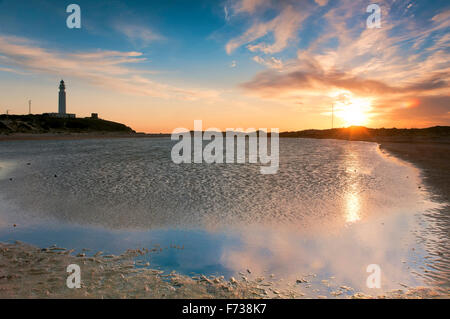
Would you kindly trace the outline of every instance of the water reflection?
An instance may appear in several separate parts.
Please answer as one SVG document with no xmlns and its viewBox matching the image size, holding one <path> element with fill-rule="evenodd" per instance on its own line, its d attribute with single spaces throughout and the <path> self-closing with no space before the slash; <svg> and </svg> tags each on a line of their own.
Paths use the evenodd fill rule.
<svg viewBox="0 0 450 319">
<path fill-rule="evenodd" d="M 360 211 L 360 200 L 358 195 L 355 191 L 355 193 L 347 193 L 346 196 L 346 211 L 345 218 L 347 223 L 353 223 L 359 220 L 360 220 L 359 209 Z"/>
<path fill-rule="evenodd" d="M 149 261 L 152 267 L 158 267 L 169 272 L 173 270 L 184 274 L 199 273 L 209 275 L 222 275 L 240 278 L 243 274 L 250 279 L 263 277 L 273 282 L 276 288 L 293 289 L 308 296 L 328 295 L 344 286 L 352 287 L 347 294 L 359 291 L 374 294 L 402 287 L 401 285 L 415 286 L 423 284 L 423 280 L 412 273 L 420 270 L 416 260 L 423 260 L 425 250 L 416 244 L 416 237 L 409 231 L 416 222 L 412 214 L 397 214 L 380 218 L 369 218 L 344 228 L 336 233 L 312 233 L 308 231 L 302 231 L 300 227 L 269 227 L 257 225 L 238 228 L 209 231 L 198 229 L 185 230 L 175 229 L 140 231 L 115 231 L 102 228 L 81 227 L 70 225 L 59 225 L 12 229 L 0 229 L 0 241 L 19 239 L 43 247 L 55 244 L 60 247 L 76 248 L 79 252 L 84 248 L 89 248 L 91 255 L 100 250 L 106 253 L 119 254 L 130 248 L 150 248 L 157 244 L 163 251 L 141 257 L 144 261 Z M 366 267 L 370 264 L 379 264 L 382 270 L 382 288 L 375 291 L 364 286 L 367 278 Z M 308 283 L 300 285 L 295 282 L 299 279 L 305 279 Z"/>
<path fill-rule="evenodd" d="M 0 180 L 0 241 L 17 239 L 43 247 L 53 245 L 79 249 L 85 248 L 118 254 L 130 248 L 143 248 L 158 244 L 165 249 L 160 253 L 148 256 L 151 266 L 187 274 L 191 272 L 209 274 L 260 276 L 272 279 L 276 285 L 298 289 L 309 295 L 327 294 L 338 285 L 345 285 L 366 292 L 367 264 L 379 264 L 382 270 L 382 290 L 401 288 L 400 284 L 411 285 L 421 284 L 423 279 L 413 276 L 412 271 L 421 272 L 425 251 L 410 231 L 418 225 L 414 213 L 421 213 L 432 207 L 417 191 L 418 173 L 410 167 L 388 160 L 377 153 L 376 144 L 336 141 L 282 140 L 280 144 L 281 159 L 279 173 L 271 176 L 259 174 L 259 168 L 251 165 L 174 165 L 169 158 L 171 142 L 161 139 L 142 141 L 102 141 L 101 145 L 94 141 L 70 141 L 71 147 L 60 142 L 14 144 L 1 150 L 0 155 L 20 164 L 21 169 L 14 172 L 14 181 Z M 295 284 L 298 278 L 306 278 L 309 286 Z M 32 165 L 25 165 L 33 157 Z M 175 245 L 185 249 L 171 249 Z"/>
<path fill-rule="evenodd" d="M 348 147 L 344 162 L 347 167 L 348 178 L 347 181 L 347 187 L 345 197 L 344 218 L 347 223 L 353 223 L 358 221 L 361 219 L 360 212 L 361 205 L 360 203 L 361 199 L 359 195 L 361 188 L 359 184 L 359 178 L 363 171 L 364 168 L 362 164 L 361 166 L 359 152 L 352 147 Z"/>
<path fill-rule="evenodd" d="M 7 179 L 0 180 L 0 196 L 15 206 L 13 218 L 29 224 L 33 216 L 38 221 L 48 218 L 85 225 L 96 225 L 114 229 L 155 229 L 167 227 L 181 227 L 220 228 L 224 226 L 266 224 L 299 225 L 310 229 L 327 224 L 339 228 L 349 221 L 363 220 L 367 215 L 398 212 L 408 207 L 410 211 L 418 211 L 417 185 L 410 170 L 383 158 L 373 143 L 284 139 L 280 140 L 280 168 L 278 173 L 273 175 L 261 175 L 257 165 L 242 164 L 176 165 L 170 159 L 172 141 L 165 139 L 129 139 L 131 140 L 79 141 L 40 141 L 0 144 L 0 161 L 14 162 L 18 168 L 7 176 L 15 178 L 12 182 Z"/>
</svg>

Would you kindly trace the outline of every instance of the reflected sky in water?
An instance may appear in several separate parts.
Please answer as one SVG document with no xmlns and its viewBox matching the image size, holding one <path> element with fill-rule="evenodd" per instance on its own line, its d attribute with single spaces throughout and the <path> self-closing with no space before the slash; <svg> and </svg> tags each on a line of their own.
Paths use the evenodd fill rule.
<svg viewBox="0 0 450 319">
<path fill-rule="evenodd" d="M 166 139 L 115 140 L 5 142 L 0 144 L 0 241 L 19 240 L 45 247 L 54 244 L 68 248 L 84 248 L 118 254 L 127 249 L 160 246 L 163 250 L 146 256 L 151 265 L 169 271 L 237 276 L 242 272 L 248 277 L 266 276 L 280 286 L 299 290 L 308 295 L 328 294 L 341 285 L 352 287 L 357 291 L 374 292 L 365 287 L 367 264 L 379 264 L 382 270 L 382 291 L 430 283 L 423 274 L 431 268 L 426 261 L 430 251 L 427 228 L 430 222 L 425 216 L 439 209 L 439 205 L 428 201 L 424 188 L 418 189 L 420 182 L 418 169 L 387 158 L 380 153 L 375 143 L 297 139 L 280 139 L 280 173 L 273 175 L 260 175 L 258 165 L 208 165 L 204 164 L 176 165 L 170 161 L 170 150 L 173 143 Z M 441 282 L 448 283 L 448 273 L 444 265 L 438 276 Z M 296 279 L 306 279 L 308 284 L 298 285 Z"/>
</svg>

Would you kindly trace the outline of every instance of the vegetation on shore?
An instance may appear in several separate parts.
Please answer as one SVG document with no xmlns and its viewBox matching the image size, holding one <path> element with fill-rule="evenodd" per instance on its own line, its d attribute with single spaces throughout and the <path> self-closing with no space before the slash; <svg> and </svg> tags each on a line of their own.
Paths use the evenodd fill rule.
<svg viewBox="0 0 450 319">
<path fill-rule="evenodd" d="M 45 115 L 0 115 L 0 134 L 26 133 L 31 134 L 58 133 L 95 133 L 99 132 L 130 133 L 136 133 L 133 129 L 123 124 L 106 120 L 93 118 L 58 118 Z"/>
<path fill-rule="evenodd" d="M 435 141 L 444 142 L 450 142 L 450 126 L 436 126 L 422 129 L 414 128 L 408 129 L 386 128 L 373 129 L 360 126 L 350 126 L 352 127 L 320 130 L 314 130 L 316 129 L 280 133 L 280 137 L 310 138 L 329 139 L 337 139 L 363 141 L 384 142 L 431 142 Z"/>
<path fill-rule="evenodd" d="M 151 134 L 137 133 L 131 128 L 123 124 L 106 120 L 93 118 L 59 118 L 46 115 L 0 115 L 0 135 L 25 134 L 58 134 L 63 133 L 67 134 L 88 133 L 113 133 L 138 135 L 144 137 L 171 137 L 168 133 Z M 376 129 L 359 126 L 352 126 L 345 128 L 323 129 L 324 130 L 312 129 L 296 131 L 281 132 L 279 136 L 285 138 L 303 138 L 336 139 L 360 141 L 385 142 L 431 142 L 450 143 L 450 126 L 437 126 L 419 129 L 417 128 L 406 129 L 388 128 L 380 128 Z"/>
</svg>

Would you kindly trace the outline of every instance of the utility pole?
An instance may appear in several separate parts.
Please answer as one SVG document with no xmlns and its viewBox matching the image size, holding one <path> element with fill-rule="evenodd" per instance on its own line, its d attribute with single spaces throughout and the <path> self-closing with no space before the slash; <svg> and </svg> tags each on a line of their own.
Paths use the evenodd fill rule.
<svg viewBox="0 0 450 319">
<path fill-rule="evenodd" d="M 29 115 L 31 115 L 31 100 L 29 100 Z"/>
<path fill-rule="evenodd" d="M 6 113 L 7 116 L 9 114 L 9 110 L 7 108 Z"/>
</svg>

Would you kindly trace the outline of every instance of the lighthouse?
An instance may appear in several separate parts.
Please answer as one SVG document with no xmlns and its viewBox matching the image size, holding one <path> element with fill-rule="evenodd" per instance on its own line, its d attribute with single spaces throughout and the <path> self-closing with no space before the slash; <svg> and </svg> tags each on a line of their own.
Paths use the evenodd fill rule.
<svg viewBox="0 0 450 319">
<path fill-rule="evenodd" d="M 66 99 L 65 84 L 63 80 L 60 81 L 59 90 L 59 95 L 58 114 L 62 117 L 64 117 L 66 113 Z"/>
<path fill-rule="evenodd" d="M 59 89 L 58 110 L 57 114 L 53 112 L 51 113 L 43 113 L 43 115 L 56 118 L 76 118 L 76 114 L 66 113 L 66 98 L 65 85 L 64 80 L 60 81 Z"/>
</svg>

